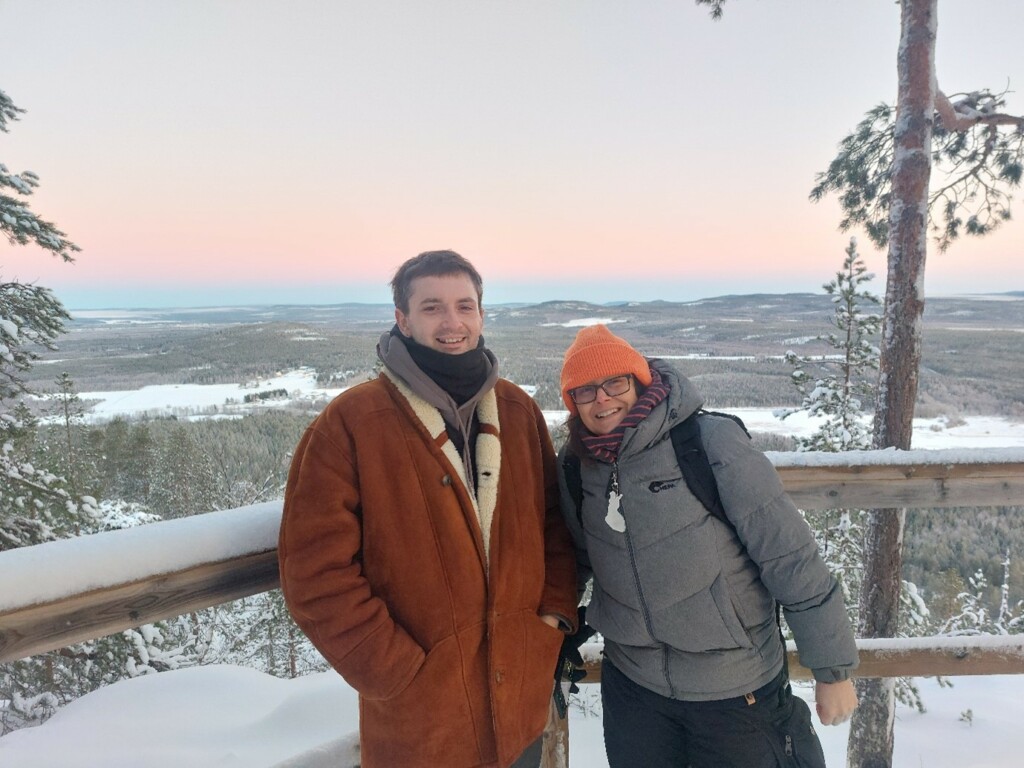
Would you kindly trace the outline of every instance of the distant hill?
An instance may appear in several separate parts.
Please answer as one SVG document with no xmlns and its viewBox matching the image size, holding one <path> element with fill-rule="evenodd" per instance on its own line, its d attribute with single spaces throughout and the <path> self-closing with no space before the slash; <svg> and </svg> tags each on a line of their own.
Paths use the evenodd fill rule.
<svg viewBox="0 0 1024 768">
<path fill-rule="evenodd" d="M 798 395 L 790 382 L 791 369 L 781 359 L 788 349 L 806 355 L 834 354 L 832 349 L 815 338 L 832 331 L 833 303 L 827 294 L 792 293 L 717 296 L 689 302 L 654 301 L 599 304 L 578 300 L 488 305 L 484 333 L 488 344 L 498 355 L 504 375 L 522 384 L 538 385 L 537 398 L 543 407 L 558 407 L 557 379 L 563 353 L 581 326 L 603 321 L 647 355 L 683 358 L 685 369 L 716 407 L 793 405 Z M 236 382 L 305 366 L 315 369 L 323 381 L 369 375 L 376 365 L 375 340 L 394 323 L 394 310 L 390 304 L 330 304 L 76 311 L 57 352 L 46 352 L 30 373 L 34 386 L 46 388 L 60 372 L 68 370 L 80 391 L 131 389 L 147 384 Z M 929 298 L 926 303 L 919 415 L 985 414 L 1024 417 L 1024 291 L 1003 294 Z"/>
</svg>

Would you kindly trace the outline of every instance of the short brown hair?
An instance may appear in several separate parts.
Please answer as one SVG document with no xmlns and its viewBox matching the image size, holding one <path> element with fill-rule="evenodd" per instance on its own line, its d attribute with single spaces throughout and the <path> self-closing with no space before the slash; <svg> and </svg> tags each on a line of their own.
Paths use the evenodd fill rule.
<svg viewBox="0 0 1024 768">
<path fill-rule="evenodd" d="M 398 269 L 390 282 L 395 307 L 405 313 L 409 312 L 409 301 L 412 291 L 412 282 L 417 278 L 431 276 L 446 276 L 461 273 L 468 274 L 476 289 L 478 302 L 482 307 L 483 282 L 479 273 L 467 259 L 452 250 L 426 251 L 404 262 Z"/>
</svg>

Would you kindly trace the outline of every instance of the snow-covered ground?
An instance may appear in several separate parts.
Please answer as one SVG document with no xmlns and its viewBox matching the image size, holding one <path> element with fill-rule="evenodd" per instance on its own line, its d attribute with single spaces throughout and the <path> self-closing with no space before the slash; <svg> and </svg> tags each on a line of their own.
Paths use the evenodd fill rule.
<svg viewBox="0 0 1024 768">
<path fill-rule="evenodd" d="M 0 738 L 0 764 L 8 768 L 336 768 L 355 767 L 357 704 L 355 692 L 333 671 L 285 681 L 242 667 L 214 666 L 173 671 L 124 681 L 97 691 L 71 703 L 41 727 L 19 730 Z M 1019 676 L 955 677 L 953 688 L 941 688 L 932 680 L 919 681 L 928 710 L 923 714 L 901 707 L 896 712 L 894 768 L 1013 768 L 1021 764 L 1019 721 L 1023 711 L 1024 677 Z M 606 768 L 600 717 L 573 707 L 570 714 L 570 768 Z M 848 726 L 818 727 L 829 766 L 844 766 Z M 813 705 L 813 688 L 800 684 L 795 691 Z"/>
<path fill-rule="evenodd" d="M 100 423 L 116 417 L 161 416 L 174 415 L 198 418 L 236 415 L 259 408 L 270 408 L 302 402 L 325 401 L 340 393 L 341 388 L 322 388 L 317 385 L 315 371 L 305 368 L 281 373 L 273 377 L 250 382 L 208 385 L 189 384 L 148 386 L 135 390 L 84 392 L 79 397 L 89 405 L 87 420 Z M 914 419 L 914 448 L 951 448 L 1024 447 L 1024 424 L 997 417 L 972 417 L 950 428 L 944 419 Z M 772 408 L 729 408 L 729 412 L 741 416 L 749 430 L 805 437 L 815 430 L 815 422 L 804 414 L 796 414 L 783 421 L 774 416 Z M 242 405 L 246 395 L 284 389 L 288 394 L 287 398 Z M 544 412 L 549 426 L 554 427 L 564 422 L 568 412 L 561 410 Z M 522 385 L 529 392 L 535 391 L 535 386 Z"/>
<path fill-rule="evenodd" d="M 302 368 L 267 378 L 239 383 L 203 385 L 198 384 L 152 385 L 133 390 L 83 392 L 78 395 L 88 407 L 86 420 L 92 422 L 104 422 L 120 416 L 126 418 L 146 416 L 154 417 L 169 416 L 209 418 L 238 415 L 260 408 L 271 408 L 298 401 L 326 401 L 341 392 L 341 388 L 324 389 L 317 385 L 315 370 Z M 287 398 L 244 403 L 245 396 L 284 389 L 288 393 Z"/>
<path fill-rule="evenodd" d="M 0 765 L 15 768 L 193 768 L 239 766 L 250 768 L 344 768 L 355 765 L 357 714 L 356 694 L 334 673 L 317 674 L 294 680 L 282 680 L 240 667 L 216 666 L 186 669 L 122 681 L 73 702 L 40 727 L 17 731 L 0 738 Z M 953 688 L 941 688 L 932 680 L 920 681 L 928 713 L 901 708 L 897 710 L 895 768 L 990 768 L 1020 765 L 1020 740 L 1017 724 L 1024 712 L 1024 676 L 956 677 Z M 284 388 L 294 400 L 321 399 L 337 393 L 317 388 L 313 372 L 304 369 L 247 385 L 190 385 L 149 387 L 129 392 L 83 393 L 82 398 L 97 401 L 91 413 L 96 420 L 176 409 L 195 414 L 230 401 L 240 402 L 246 393 Z M 915 448 L 1024 448 L 1024 426 L 1001 418 L 972 418 L 950 428 L 941 420 L 915 420 Z M 574 768 L 605 767 L 600 718 L 577 706 L 570 714 L 570 765 Z M 769 409 L 729 409 L 742 417 L 750 429 L 794 435 L 808 434 L 815 426 L 801 414 L 780 422 Z M 830 766 L 844 766 L 848 726 L 819 729 Z M 552 411 L 545 414 L 552 426 L 564 420 L 566 412 Z M 798 684 L 797 693 L 811 701 L 814 689 Z M 585 686 L 586 696 L 596 697 L 597 687 Z M 30 553 L 13 551 L 8 559 Z"/>
</svg>

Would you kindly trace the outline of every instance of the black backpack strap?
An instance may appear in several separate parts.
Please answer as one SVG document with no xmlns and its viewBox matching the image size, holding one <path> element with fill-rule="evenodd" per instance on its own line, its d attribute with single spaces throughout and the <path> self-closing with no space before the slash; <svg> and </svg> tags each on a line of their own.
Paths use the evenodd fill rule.
<svg viewBox="0 0 1024 768">
<path fill-rule="evenodd" d="M 678 464 L 689 489 L 712 515 L 731 526 L 723 507 L 714 474 L 700 435 L 699 418 L 702 412 L 698 411 L 692 414 L 669 431 Z"/>
<path fill-rule="evenodd" d="M 699 410 L 672 429 L 670 433 L 679 466 L 690 490 L 712 514 L 731 528 L 732 524 L 726 515 L 720 497 L 716 480 L 700 436 L 699 417 L 707 415 L 729 418 L 739 426 L 750 439 L 750 434 L 742 420 L 733 414 L 721 412 Z M 783 687 L 787 686 L 789 679 L 789 669 L 785 638 L 781 625 L 781 605 L 775 600 L 775 616 L 783 648 Z"/>
<path fill-rule="evenodd" d="M 570 497 L 574 505 L 577 519 L 582 530 L 583 525 L 582 520 L 582 482 L 580 457 L 568 450 L 563 459 L 562 467 Z"/>
</svg>

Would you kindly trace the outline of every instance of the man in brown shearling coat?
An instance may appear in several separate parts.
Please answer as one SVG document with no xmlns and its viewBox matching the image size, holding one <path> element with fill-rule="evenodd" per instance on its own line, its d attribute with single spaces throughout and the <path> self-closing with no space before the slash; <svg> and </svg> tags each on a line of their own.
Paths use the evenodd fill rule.
<svg viewBox="0 0 1024 768">
<path fill-rule="evenodd" d="M 343 392 L 312 422 L 295 451 L 286 491 L 279 549 L 282 588 L 292 616 L 318 649 L 359 694 L 362 768 L 536 767 L 554 681 L 553 675 L 564 632 L 576 630 L 576 586 L 572 545 L 560 512 L 553 450 L 541 411 L 525 392 L 498 376 L 497 361 L 483 343 L 482 280 L 471 263 L 452 251 L 426 252 L 400 266 L 393 280 L 397 326 L 379 340 L 382 375 Z"/>
</svg>

